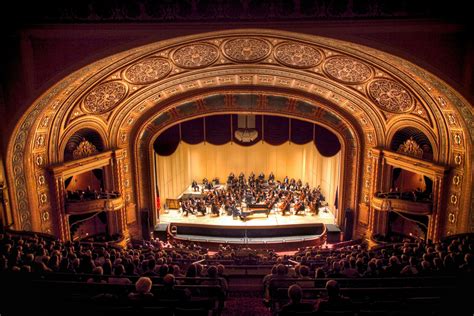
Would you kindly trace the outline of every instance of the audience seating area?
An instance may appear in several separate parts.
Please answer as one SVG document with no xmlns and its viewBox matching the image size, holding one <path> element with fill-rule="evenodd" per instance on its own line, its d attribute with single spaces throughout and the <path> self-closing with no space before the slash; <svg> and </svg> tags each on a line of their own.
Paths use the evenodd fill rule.
<svg viewBox="0 0 474 316">
<path fill-rule="evenodd" d="M 435 244 L 428 242 L 386 244 L 382 247 L 370 249 L 361 241 L 340 244 L 333 247 L 318 246 L 303 248 L 291 254 L 279 254 L 274 251 L 222 245 L 215 254 L 198 245 L 155 240 L 131 243 L 125 248 L 107 244 L 79 243 L 62 243 L 46 236 L 22 233 L 0 234 L 0 270 L 2 297 L 0 313 L 5 315 L 22 314 L 34 310 L 40 314 L 129 315 L 249 315 L 257 314 L 282 315 L 472 315 L 474 308 L 472 300 L 474 262 L 473 257 L 474 235 L 453 236 Z M 335 283 L 338 290 L 337 296 L 344 304 L 320 305 L 331 300 Z M 247 294 L 252 303 L 238 305 L 238 301 Z M 300 294 L 292 297 L 294 290 Z"/>
</svg>

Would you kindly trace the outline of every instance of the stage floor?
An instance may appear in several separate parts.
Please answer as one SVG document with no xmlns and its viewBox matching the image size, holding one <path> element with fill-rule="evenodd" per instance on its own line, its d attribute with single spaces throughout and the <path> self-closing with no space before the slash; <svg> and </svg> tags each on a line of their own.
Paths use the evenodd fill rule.
<svg viewBox="0 0 474 316">
<path fill-rule="evenodd" d="M 207 214 L 203 216 L 201 214 L 195 215 L 189 214 L 187 217 L 182 215 L 181 209 L 177 210 L 176 209 L 160 210 L 160 217 L 158 222 L 162 224 L 171 223 L 189 223 L 206 225 L 229 226 L 271 226 L 308 224 L 312 223 L 335 224 L 335 218 L 329 207 L 321 207 L 318 215 L 313 215 L 309 213 L 309 209 L 307 207 L 304 216 L 301 212 L 297 215 L 294 215 L 293 208 L 291 208 L 291 215 L 282 216 L 277 205 L 271 211 L 268 217 L 264 214 L 255 214 L 250 216 L 244 221 L 239 218 L 235 219 L 231 216 L 225 214 L 222 207 L 220 216 L 210 216 L 210 207 L 207 208 Z M 178 196 L 178 199 L 193 196 L 200 197 L 203 184 L 198 184 L 200 191 L 194 191 L 190 185 L 182 194 Z M 226 184 L 221 184 L 214 187 L 218 189 L 226 189 Z"/>
<path fill-rule="evenodd" d="M 297 215 L 292 214 L 283 216 L 277 210 L 277 214 L 275 214 L 275 209 L 271 211 L 267 219 L 266 214 L 256 214 L 248 216 L 246 220 L 244 221 L 239 218 L 235 219 L 231 216 L 227 215 L 214 216 L 210 216 L 209 213 L 203 216 L 201 214 L 184 216 L 180 210 L 171 209 L 160 213 L 160 218 L 159 222 L 163 224 L 170 223 L 189 223 L 206 225 L 227 226 L 267 226 L 294 225 L 317 223 L 328 224 L 335 224 L 335 219 L 333 213 L 326 207 L 320 209 L 319 215 L 311 215 L 307 209 L 304 216 L 301 212 Z M 221 214 L 225 213 L 221 208 Z"/>
</svg>

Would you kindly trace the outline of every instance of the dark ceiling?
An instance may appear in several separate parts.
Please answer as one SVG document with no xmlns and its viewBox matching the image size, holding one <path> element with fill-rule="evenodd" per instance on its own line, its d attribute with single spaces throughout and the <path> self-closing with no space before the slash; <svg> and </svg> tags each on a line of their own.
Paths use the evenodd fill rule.
<svg viewBox="0 0 474 316">
<path fill-rule="evenodd" d="M 429 0 L 280 0 L 276 1 L 264 0 L 143 0 L 136 1 L 124 0 L 107 0 L 83 1 L 79 0 L 65 1 L 20 1 L 9 1 L 9 8 L 3 10 L 3 18 L 22 24 L 27 23 L 115 23 L 119 22 L 148 23 L 190 22 L 201 23 L 221 21 L 299 21 L 306 20 L 311 21 L 320 20 L 385 19 L 436 18 L 454 21 L 458 23 L 462 20 L 468 21 L 470 11 L 465 9 L 467 1 L 462 2 L 456 0 L 449 3 Z"/>
</svg>

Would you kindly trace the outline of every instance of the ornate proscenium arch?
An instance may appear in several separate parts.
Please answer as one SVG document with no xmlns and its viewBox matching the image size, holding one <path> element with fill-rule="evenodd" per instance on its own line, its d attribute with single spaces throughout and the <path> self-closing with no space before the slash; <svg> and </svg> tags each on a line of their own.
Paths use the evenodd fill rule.
<svg viewBox="0 0 474 316">
<path fill-rule="evenodd" d="M 473 177 L 471 168 L 474 127 L 472 106 L 447 84 L 426 71 L 398 57 L 363 46 L 331 39 L 273 30 L 245 29 L 194 35 L 151 44 L 116 54 L 98 61 L 71 74 L 46 91 L 30 108 L 18 123 L 11 137 L 6 158 L 15 228 L 59 234 L 58 227 L 62 215 L 56 211 L 56 202 L 61 200 L 48 184 L 49 168 L 63 162 L 60 144 L 65 144 L 68 137 L 81 128 L 97 129 L 109 149 L 124 149 L 123 162 L 114 176 L 126 201 L 127 223 L 131 226 L 136 220 L 136 215 L 141 209 L 152 208 L 149 163 L 152 141 L 164 127 L 190 117 L 219 112 L 239 112 L 278 113 L 312 121 L 337 131 L 345 150 L 345 177 L 343 206 L 354 210 L 359 230 L 363 231 L 370 212 L 371 181 L 381 181 L 373 177 L 372 148 L 384 149 L 397 129 L 414 122 L 424 130 L 436 147 L 432 162 L 452 167 L 444 188 L 445 201 L 439 201 L 432 214 L 434 226 L 432 239 L 447 234 L 474 230 L 474 200 L 472 194 Z M 230 94 L 256 95 L 259 102 L 254 109 L 228 99 Z M 205 96 L 215 96 L 215 102 L 197 102 L 195 107 L 189 103 Z M 293 101 L 279 102 L 279 97 Z"/>
<path fill-rule="evenodd" d="M 362 137 L 363 131 L 351 122 L 350 115 L 339 110 L 335 104 L 315 98 L 286 88 L 284 93 L 269 89 L 269 91 L 235 87 L 222 87 L 206 93 L 199 93 L 197 97 L 180 100 L 175 100 L 170 104 L 166 104 L 167 110 L 158 110 L 154 108 L 143 116 L 144 121 L 137 124 L 139 128 L 131 135 L 137 140 L 133 149 L 135 160 L 141 162 L 133 165 L 138 166 L 136 184 L 140 205 L 146 205 L 150 208 L 154 208 L 153 197 L 153 175 L 152 168 L 153 144 L 160 133 L 170 126 L 193 117 L 217 113 L 246 113 L 282 115 L 304 119 L 325 126 L 336 134 L 342 146 L 342 159 L 344 163 L 341 172 L 341 179 L 346 178 L 338 185 L 341 189 L 340 198 L 341 202 L 339 208 L 352 208 L 357 199 L 357 177 L 359 173 L 358 167 L 361 157 Z"/>
</svg>

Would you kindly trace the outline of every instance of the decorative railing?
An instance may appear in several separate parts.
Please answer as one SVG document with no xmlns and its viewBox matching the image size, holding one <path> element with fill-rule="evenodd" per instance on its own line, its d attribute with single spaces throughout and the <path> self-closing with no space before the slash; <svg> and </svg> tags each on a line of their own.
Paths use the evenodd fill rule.
<svg viewBox="0 0 474 316">
<path fill-rule="evenodd" d="M 416 202 L 408 200 L 399 199 L 393 198 L 388 198 L 372 197 L 371 204 L 372 207 L 378 210 L 387 211 L 391 210 L 406 213 L 418 215 L 428 215 L 432 213 L 432 203 L 428 202 Z"/>
<path fill-rule="evenodd" d="M 66 213 L 70 215 L 83 214 L 91 212 L 104 211 L 114 211 L 118 210 L 123 207 L 124 204 L 121 196 L 113 198 L 105 199 L 98 199 L 79 201 L 70 201 L 66 202 Z"/>
</svg>

